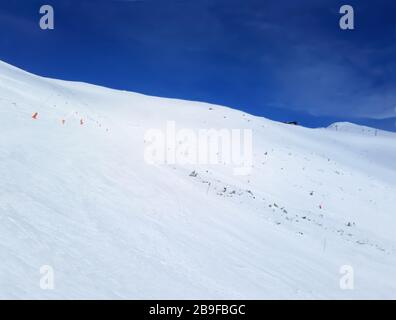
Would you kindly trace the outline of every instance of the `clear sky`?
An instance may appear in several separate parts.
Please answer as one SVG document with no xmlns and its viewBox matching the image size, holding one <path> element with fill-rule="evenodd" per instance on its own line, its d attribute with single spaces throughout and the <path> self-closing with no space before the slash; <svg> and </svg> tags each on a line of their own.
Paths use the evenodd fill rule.
<svg viewBox="0 0 396 320">
<path fill-rule="evenodd" d="M 350 121 L 396 131 L 396 0 L 135 0 L 18 0 L 10 1 L 0 0 L 0 59 L 34 73 L 61 79 L 83 81 L 110 87 L 160 96 L 202 101 L 229 106 L 272 119 L 284 121 L 295 120 L 309 127 L 325 126 L 334 121 Z M 53 5 L 55 12 L 55 30 L 42 31 L 39 27 L 39 7 L 44 4 Z M 339 28 L 339 9 L 345 3 L 355 8 L 355 30 L 344 31 Z"/>
</svg>

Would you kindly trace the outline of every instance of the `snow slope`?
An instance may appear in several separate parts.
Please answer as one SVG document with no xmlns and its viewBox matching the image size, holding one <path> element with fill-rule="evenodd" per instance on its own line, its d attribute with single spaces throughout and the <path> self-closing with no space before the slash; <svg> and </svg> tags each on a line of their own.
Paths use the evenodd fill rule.
<svg viewBox="0 0 396 320">
<path fill-rule="evenodd" d="M 89 298 L 168 299 L 172 298 L 311 299 L 396 298 L 396 169 L 396 135 L 392 133 L 373 135 L 358 130 L 310 129 L 282 124 L 223 107 L 194 102 L 166 99 L 107 89 L 92 85 L 41 78 L 0 62 L 0 261 L 0 298 Z M 165 128 L 166 121 L 174 121 L 179 128 L 236 128 L 253 130 L 254 168 L 249 176 L 234 176 L 229 165 L 149 165 L 144 160 L 145 134 L 149 128 Z M 55 278 L 55 290 L 40 289 L 40 268 L 43 264 L 53 266 Z M 339 285 L 342 265 L 350 265 L 354 271 L 354 290 L 342 290 Z M 36 111 L 39 119 L 31 119 Z"/>
</svg>

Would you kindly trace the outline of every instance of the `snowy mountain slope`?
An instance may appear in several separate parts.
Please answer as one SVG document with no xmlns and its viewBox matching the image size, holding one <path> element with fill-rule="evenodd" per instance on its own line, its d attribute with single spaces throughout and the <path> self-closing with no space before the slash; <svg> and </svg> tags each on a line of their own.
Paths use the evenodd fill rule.
<svg viewBox="0 0 396 320">
<path fill-rule="evenodd" d="M 0 62 L 0 260 L 0 298 L 240 298 L 244 299 L 287 298 L 396 298 L 396 215 L 395 211 L 396 177 L 396 135 L 392 133 L 374 135 L 362 134 L 357 130 L 310 129 L 282 124 L 223 107 L 200 103 L 152 97 L 79 83 L 41 78 Z M 150 128 L 165 129 L 167 121 L 174 121 L 177 128 L 253 129 L 253 169 L 248 176 L 234 176 L 232 165 L 149 165 L 144 159 L 145 135 Z M 52 265 L 55 276 L 55 290 L 42 290 L 39 285 L 42 265 Z M 342 265 L 350 265 L 354 271 L 354 290 L 342 290 L 339 284 Z"/>
</svg>

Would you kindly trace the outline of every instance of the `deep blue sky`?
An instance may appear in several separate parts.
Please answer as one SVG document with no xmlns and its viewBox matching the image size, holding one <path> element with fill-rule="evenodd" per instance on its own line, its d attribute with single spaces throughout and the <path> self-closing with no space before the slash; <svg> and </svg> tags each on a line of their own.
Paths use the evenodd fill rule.
<svg viewBox="0 0 396 320">
<path fill-rule="evenodd" d="M 55 78 L 83 81 L 153 95 L 203 101 L 225 105 L 277 120 L 297 120 L 307 126 L 321 126 L 337 120 L 346 120 L 396 131 L 396 0 L 194 0 L 40 0 L 0 0 L 0 59 L 34 73 Z M 354 5 L 356 30 L 343 32 L 339 27 L 339 8 L 344 4 Z M 39 27 L 39 7 L 44 4 L 51 4 L 55 10 L 55 31 L 42 31 Z"/>
</svg>

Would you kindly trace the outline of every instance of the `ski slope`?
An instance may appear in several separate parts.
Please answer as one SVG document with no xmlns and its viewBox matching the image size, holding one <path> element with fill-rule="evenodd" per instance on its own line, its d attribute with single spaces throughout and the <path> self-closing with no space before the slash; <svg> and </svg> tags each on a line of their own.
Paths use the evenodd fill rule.
<svg viewBox="0 0 396 320">
<path fill-rule="evenodd" d="M 194 102 L 153 97 L 86 84 L 41 78 L 0 62 L 0 261 L 0 299 L 39 299 L 370 299 L 396 299 L 396 134 L 343 123 L 320 129 L 310 129 L 278 123 L 225 107 Z M 144 160 L 145 134 L 149 128 L 165 128 L 166 121 L 174 121 L 179 128 L 206 128 L 251 129 L 253 133 L 253 167 L 249 175 L 235 176 L 230 165 L 150 165 Z M 40 268 L 45 264 L 54 269 L 54 290 L 40 289 Z M 354 289 L 345 291 L 340 286 L 340 267 L 350 265 L 354 272 Z"/>
</svg>

